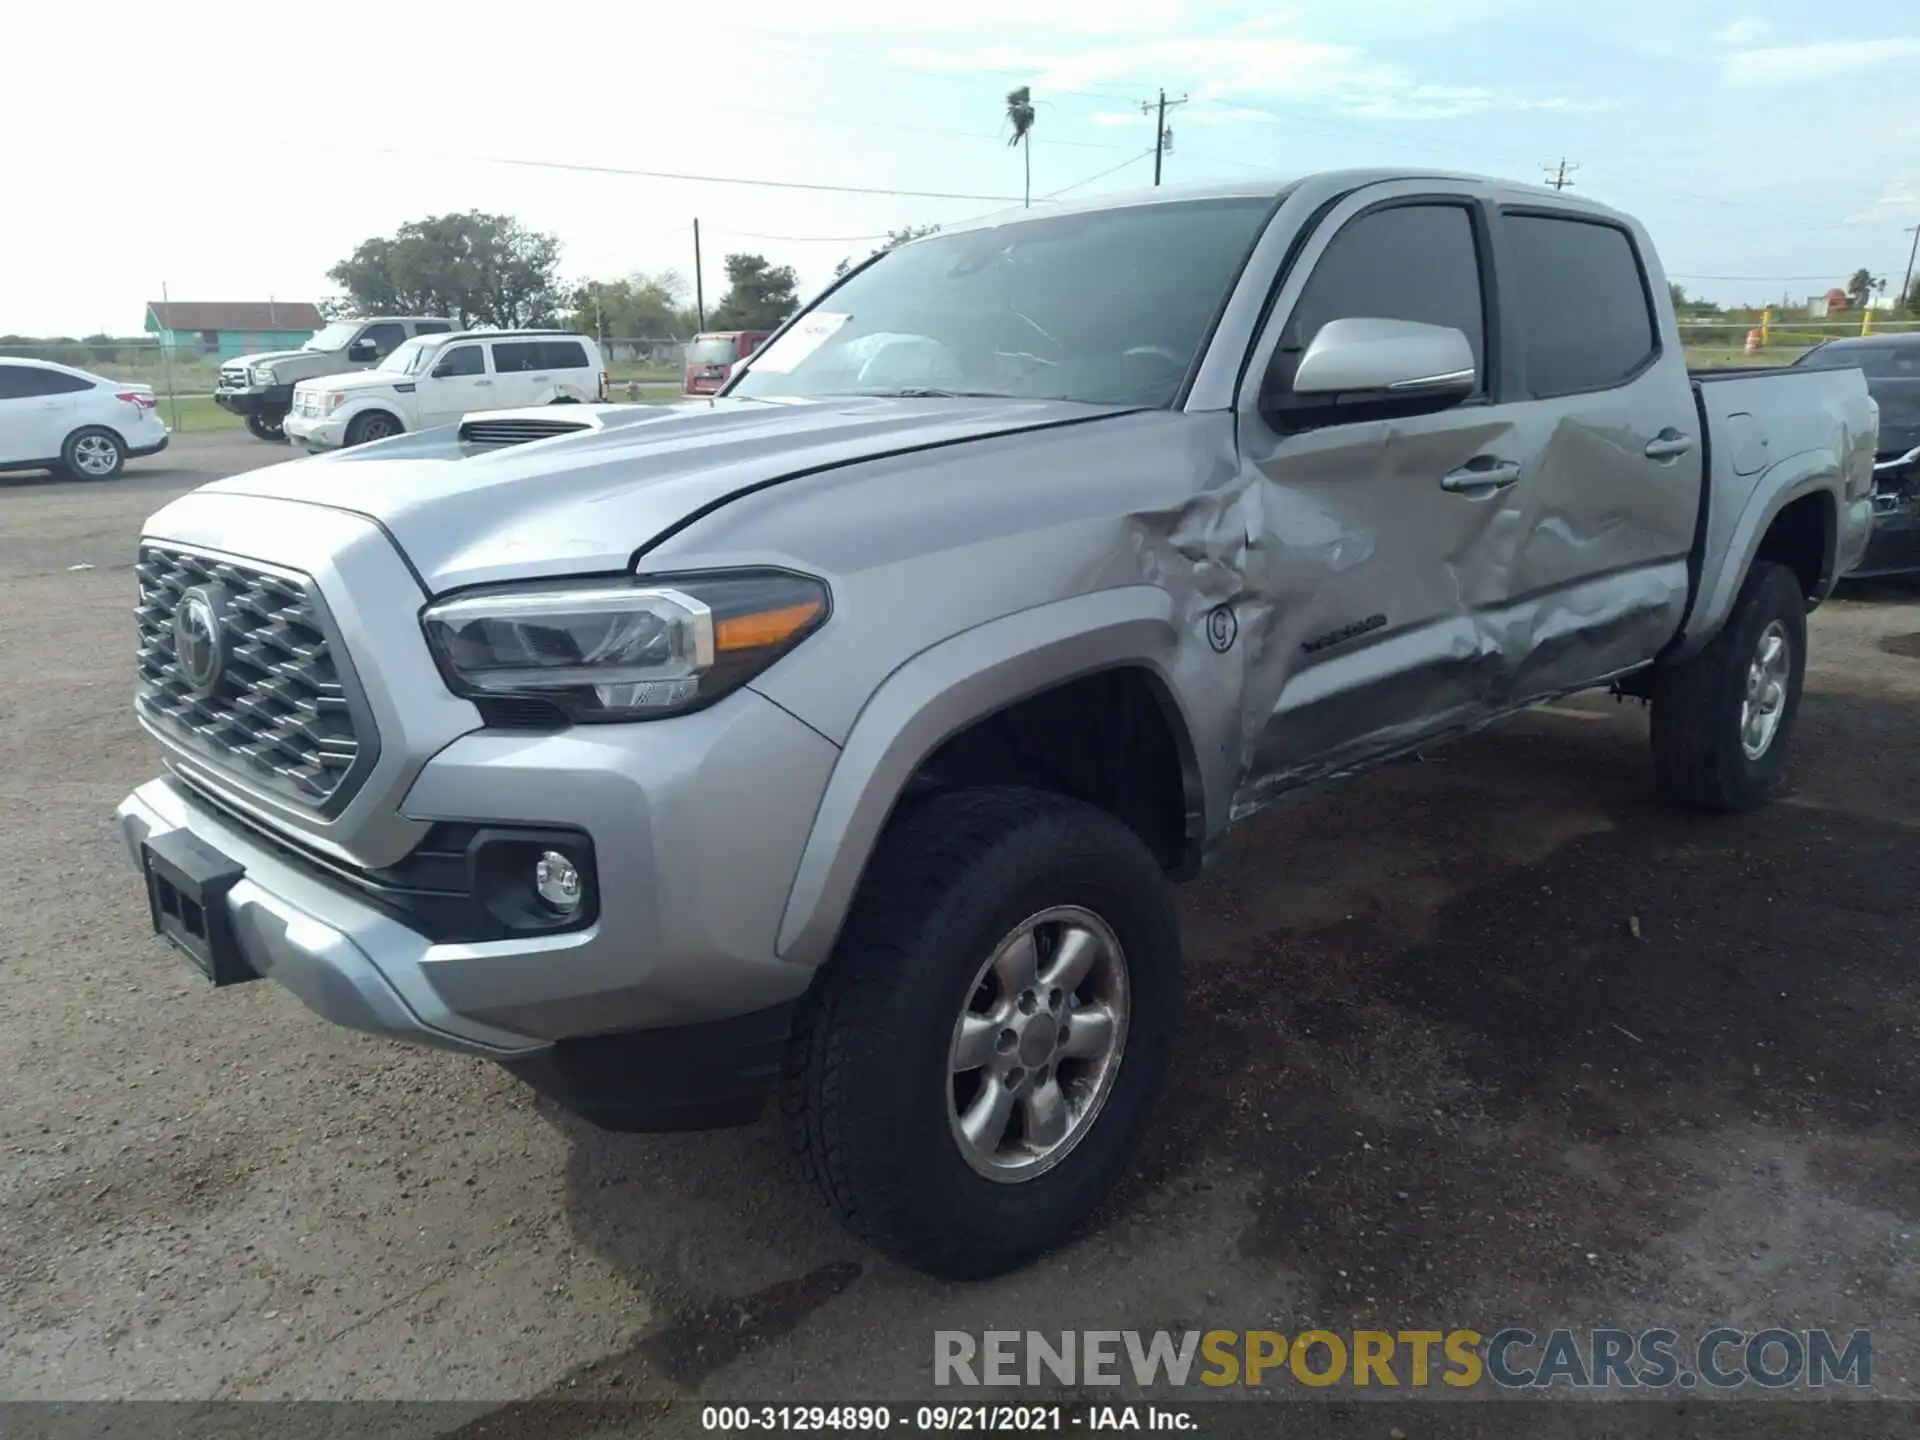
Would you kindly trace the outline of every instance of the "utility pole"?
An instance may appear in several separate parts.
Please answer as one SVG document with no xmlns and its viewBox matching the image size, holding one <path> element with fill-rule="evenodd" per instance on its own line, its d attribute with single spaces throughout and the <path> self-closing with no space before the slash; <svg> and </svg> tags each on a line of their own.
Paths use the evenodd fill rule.
<svg viewBox="0 0 1920 1440">
<path fill-rule="evenodd" d="M 1154 153 L 1154 184 L 1157 188 L 1161 183 L 1163 155 L 1170 151 L 1172 138 L 1166 124 L 1166 116 L 1169 109 L 1187 103 L 1191 97 L 1184 94 L 1170 102 L 1163 87 L 1159 92 L 1157 107 L 1154 102 L 1141 102 L 1141 114 L 1156 114 L 1156 143 Z"/>
<path fill-rule="evenodd" d="M 693 233 L 697 323 L 700 330 L 704 332 L 706 325 L 704 307 L 703 277 L 701 267 L 700 223 L 697 217 L 693 221 L 692 227 Z"/>
<path fill-rule="evenodd" d="M 1581 168 L 1577 163 L 1569 163 L 1563 156 L 1556 165 L 1552 162 L 1543 162 L 1542 169 L 1549 171 L 1545 183 L 1557 192 L 1569 187 L 1574 183 L 1569 177 L 1570 172 Z"/>
<path fill-rule="evenodd" d="M 1910 246 L 1910 254 L 1902 287 L 1898 301 L 1899 307 L 1910 310 L 1909 299 L 1911 295 L 1916 252 L 1920 252 L 1920 224 L 1912 227 L 1907 227 L 1907 232 L 1913 235 L 1914 239 Z"/>
</svg>

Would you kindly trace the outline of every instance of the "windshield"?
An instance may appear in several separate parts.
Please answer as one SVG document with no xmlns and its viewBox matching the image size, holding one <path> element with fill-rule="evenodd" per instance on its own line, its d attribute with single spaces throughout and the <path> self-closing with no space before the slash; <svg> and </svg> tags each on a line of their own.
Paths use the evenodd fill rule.
<svg viewBox="0 0 1920 1440">
<path fill-rule="evenodd" d="M 359 322 L 333 322 L 312 336 L 302 347 L 306 350 L 331 352 L 343 350 L 361 327 Z"/>
<path fill-rule="evenodd" d="M 754 357 L 727 394 L 759 398 L 922 391 L 1156 406 L 1170 404 L 1275 202 L 1271 196 L 1152 204 L 1069 216 L 1039 218 L 932 237 L 892 251 L 848 280 Z"/>
<path fill-rule="evenodd" d="M 736 342 L 733 336 L 717 337 L 696 337 L 687 352 L 687 362 L 693 364 L 728 364 L 736 358 Z"/>
<path fill-rule="evenodd" d="M 373 368 L 379 371 L 416 374 L 425 366 L 437 346 L 436 338 L 417 338 L 406 341 L 391 352 Z"/>
</svg>

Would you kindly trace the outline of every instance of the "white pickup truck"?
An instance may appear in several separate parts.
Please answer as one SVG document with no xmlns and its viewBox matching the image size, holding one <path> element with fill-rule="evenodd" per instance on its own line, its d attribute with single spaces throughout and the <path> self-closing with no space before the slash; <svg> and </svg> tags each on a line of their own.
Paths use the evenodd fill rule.
<svg viewBox="0 0 1920 1440">
<path fill-rule="evenodd" d="M 141 540 L 137 712 L 167 765 L 118 811 L 158 929 L 218 985 L 267 977 L 338 1024 L 493 1058 L 600 1126 L 636 1130 L 747 1121 L 777 1086 L 799 1163 L 853 1229 L 915 1265 L 956 1277 L 1002 1271 L 1068 1234 L 1125 1166 L 1177 1043 L 1182 941 L 1172 888 L 1262 805 L 1570 692 L 1605 686 L 1650 699 L 1653 774 L 1677 803 L 1734 812 L 1763 801 L 1785 767 L 1806 663 L 1807 617 L 1870 536 L 1877 413 L 1857 369 L 1689 375 L 1654 247 L 1629 217 L 1555 192 L 1458 175 L 1373 171 L 1119 197 L 984 220 L 891 249 L 852 273 L 770 339 L 712 402 L 659 408 L 564 404 L 502 413 L 220 480 L 161 509 Z"/>
</svg>

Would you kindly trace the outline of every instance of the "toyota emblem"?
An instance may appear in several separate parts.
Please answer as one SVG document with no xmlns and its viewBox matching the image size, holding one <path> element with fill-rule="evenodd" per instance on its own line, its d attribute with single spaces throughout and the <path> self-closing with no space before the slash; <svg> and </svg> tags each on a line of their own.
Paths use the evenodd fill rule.
<svg viewBox="0 0 1920 1440">
<path fill-rule="evenodd" d="M 182 678 L 190 690 L 199 695 L 208 695 L 217 687 L 226 665 L 226 639 L 221 621 L 217 594 L 209 587 L 195 587 L 184 593 L 175 612 L 173 628 L 175 654 Z"/>
</svg>

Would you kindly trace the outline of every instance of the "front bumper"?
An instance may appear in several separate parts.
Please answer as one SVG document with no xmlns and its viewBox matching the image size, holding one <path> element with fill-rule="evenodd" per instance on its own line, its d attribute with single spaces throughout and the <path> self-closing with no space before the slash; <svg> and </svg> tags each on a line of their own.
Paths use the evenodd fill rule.
<svg viewBox="0 0 1920 1440">
<path fill-rule="evenodd" d="M 418 835 L 438 824 L 564 828 L 586 836 L 597 859 L 597 917 L 583 929 L 441 944 L 337 876 L 341 867 L 369 875 L 371 863 L 257 818 L 259 811 L 214 783 L 218 809 L 178 777 L 142 785 L 120 808 L 118 820 L 136 864 L 141 839 L 178 828 L 246 869 L 231 895 L 236 940 L 245 961 L 335 1023 L 415 1042 L 495 1055 L 518 1053 L 558 1040 L 622 1031 L 662 1029 L 729 1019 L 796 999 L 811 981 L 811 969 L 776 958 L 778 926 L 837 751 L 829 742 L 750 689 L 706 710 L 666 721 L 552 731 L 472 730 L 437 749 L 398 797 L 398 816 Z M 217 773 L 194 766 L 194 784 L 206 787 Z"/>
<path fill-rule="evenodd" d="M 1920 573 L 1920 447 L 1913 451 L 1876 464 L 1872 527 L 1863 555 L 1848 573 L 1848 579 L 1866 579 Z"/>
<path fill-rule="evenodd" d="M 235 390 L 216 389 L 214 396 L 217 405 L 233 414 L 243 417 L 261 415 L 284 415 L 291 408 L 293 385 L 289 383 L 259 389 Z"/>
<path fill-rule="evenodd" d="M 339 418 L 302 416 L 289 413 L 282 423 L 283 431 L 289 440 L 310 450 L 336 449 L 343 445 L 347 421 Z"/>
</svg>

